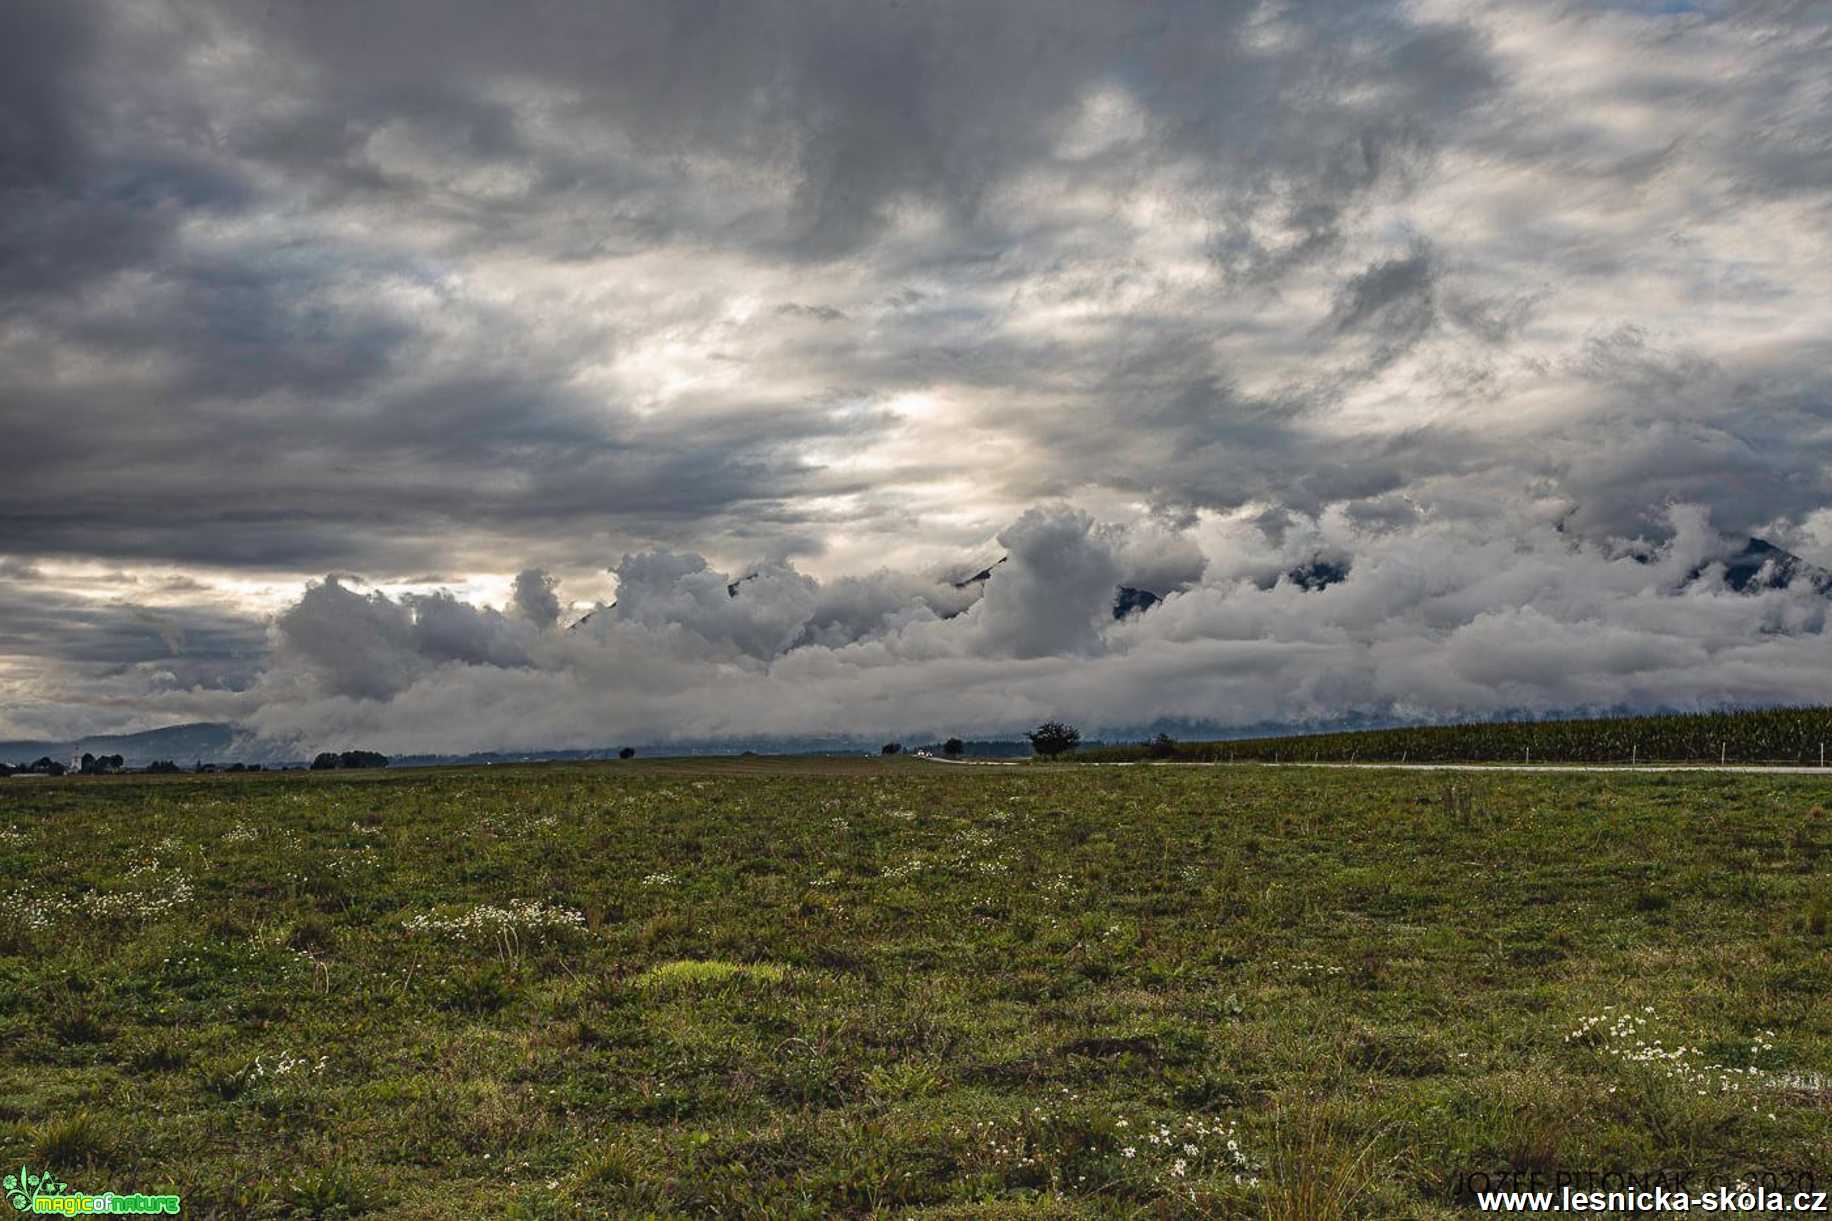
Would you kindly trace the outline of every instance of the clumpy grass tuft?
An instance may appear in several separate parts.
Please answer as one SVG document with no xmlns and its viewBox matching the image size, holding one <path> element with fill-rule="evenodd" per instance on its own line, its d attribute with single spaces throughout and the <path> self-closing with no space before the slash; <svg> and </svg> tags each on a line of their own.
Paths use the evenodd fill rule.
<svg viewBox="0 0 1832 1221">
<path fill-rule="evenodd" d="M 289 1182 L 286 1193 L 292 1208 L 292 1215 L 328 1221 L 338 1221 L 376 1211 L 382 1206 L 377 1190 L 343 1166 L 327 1166 L 303 1173 Z"/>
<path fill-rule="evenodd" d="M 133 1046 L 128 1063 L 140 1073 L 169 1072 L 184 1067 L 188 1057 L 184 1049 L 170 1037 L 156 1036 L 141 1040 Z"/>
<path fill-rule="evenodd" d="M 788 970 L 777 964 L 743 964 L 717 960 L 698 960 L 682 959 L 662 963 L 646 971 L 634 981 L 638 987 L 656 989 L 688 989 L 700 987 L 716 987 L 732 984 L 779 984 L 788 978 Z"/>
<path fill-rule="evenodd" d="M 205 1095 L 223 1102 L 232 1102 L 242 1097 L 248 1090 L 252 1082 L 243 1065 L 219 1059 L 205 1064 L 200 1069 L 197 1076 L 199 1087 Z"/>
<path fill-rule="evenodd" d="M 1268 1221 L 1330 1221 L 1362 1215 L 1364 1201 L 1387 1168 L 1378 1156 L 1379 1134 L 1355 1136 L 1332 1110 L 1308 1100 L 1282 1103 L 1273 1113 L 1271 1150 L 1267 1172 L 1262 1181 L 1264 1215 Z"/>
<path fill-rule="evenodd" d="M 52 1020 L 51 1027 L 58 1040 L 65 1045 L 90 1045 L 103 1043 L 109 1040 L 109 1032 L 89 1010 L 77 1009 L 60 1014 Z"/>
<path fill-rule="evenodd" d="M 308 952 L 326 951 L 334 947 L 336 936 L 335 927 L 326 916 L 315 911 L 306 914 L 295 923 L 288 937 L 288 945 L 295 949 Z"/>
<path fill-rule="evenodd" d="M 62 1172 L 80 1168 L 108 1164 L 117 1146 L 115 1135 L 102 1117 L 86 1109 L 80 1109 L 69 1114 L 52 1118 L 32 1129 L 30 1149 L 36 1163 Z"/>
<path fill-rule="evenodd" d="M 1832 930 L 1832 894 L 1821 893 L 1808 902 L 1801 916 L 1799 923 L 1800 930 L 1809 936 L 1821 938 L 1826 937 Z"/>
<path fill-rule="evenodd" d="M 442 1002 L 446 1008 L 465 1013 L 486 1015 L 496 1013 L 508 1006 L 514 998 L 514 984 L 500 965 L 492 963 L 478 968 L 460 971 L 451 982 Z"/>
</svg>

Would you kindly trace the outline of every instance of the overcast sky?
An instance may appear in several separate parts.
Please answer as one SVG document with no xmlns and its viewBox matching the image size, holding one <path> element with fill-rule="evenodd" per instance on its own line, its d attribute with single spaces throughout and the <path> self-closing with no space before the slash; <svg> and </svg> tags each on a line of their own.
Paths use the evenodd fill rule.
<svg viewBox="0 0 1832 1221">
<path fill-rule="evenodd" d="M 1740 596 L 1698 567 L 1755 534 L 1832 566 L 1832 14 L 1825 4 L 1271 3 L 473 0 L 14 0 L 0 66 L 0 739 L 226 720 L 299 744 L 447 751 L 763 733 L 993 733 L 1057 714 L 1097 730 L 1176 716 L 1219 724 L 1826 700 L 1826 599 L 1801 587 Z M 1322 557 L 1349 575 L 1316 591 L 1280 574 Z M 1118 624 L 1109 608 L 1121 583 L 1167 599 Z M 984 585 L 951 585 L 1005 555 Z"/>
</svg>

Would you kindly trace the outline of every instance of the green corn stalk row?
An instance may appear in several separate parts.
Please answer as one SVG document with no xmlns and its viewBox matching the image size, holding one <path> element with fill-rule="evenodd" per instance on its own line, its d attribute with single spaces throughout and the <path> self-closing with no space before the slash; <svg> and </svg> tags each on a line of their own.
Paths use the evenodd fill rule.
<svg viewBox="0 0 1832 1221">
<path fill-rule="evenodd" d="M 1512 762 L 1617 764 L 1630 763 L 1717 763 L 1819 765 L 1832 738 L 1832 708 L 1820 707 L 1564 720 L 1498 722 L 1340 732 L 1252 739 L 1177 743 L 1172 759 L 1195 762 L 1257 761 L 1272 762 Z M 1126 761 L 1148 757 L 1146 746 L 1093 747 L 1076 754 L 1083 762 Z"/>
</svg>

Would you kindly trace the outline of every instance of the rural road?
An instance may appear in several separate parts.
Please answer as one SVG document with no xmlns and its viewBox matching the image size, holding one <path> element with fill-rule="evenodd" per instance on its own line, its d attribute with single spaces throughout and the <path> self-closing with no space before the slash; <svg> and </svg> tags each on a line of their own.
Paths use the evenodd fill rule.
<svg viewBox="0 0 1832 1221">
<path fill-rule="evenodd" d="M 1509 764 L 1487 763 L 1319 762 L 1257 762 L 1225 763 L 1158 761 L 1139 761 L 1081 763 L 1085 767 L 1176 767 L 1255 766 L 1277 768 L 1317 768 L 1438 771 L 1486 771 L 1516 773 L 1620 773 L 1629 774 L 1683 772 L 1737 773 L 1776 775 L 1824 775 L 1832 778 L 1832 768 L 1799 765 L 1623 764 Z M 1023 760 L 952 760 L 929 756 L 916 756 L 929 762 L 973 766 L 1019 766 Z"/>
</svg>

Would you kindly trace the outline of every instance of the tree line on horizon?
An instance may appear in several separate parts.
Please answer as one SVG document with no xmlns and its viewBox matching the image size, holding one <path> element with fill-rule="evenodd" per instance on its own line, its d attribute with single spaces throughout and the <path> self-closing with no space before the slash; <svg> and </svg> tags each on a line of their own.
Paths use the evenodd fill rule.
<svg viewBox="0 0 1832 1221">
<path fill-rule="evenodd" d="M 1052 758 L 1075 749 L 1081 739 L 1079 731 L 1064 722 L 1052 720 L 1025 734 L 1031 751 L 1037 755 Z M 1018 753 L 1017 743 L 998 741 L 969 743 L 955 735 L 939 745 L 939 751 L 944 757 L 957 758 L 969 753 L 991 756 L 1010 756 Z M 893 741 L 882 745 L 880 755 L 891 756 L 905 752 L 903 743 Z"/>
<path fill-rule="evenodd" d="M 386 767 L 389 762 L 388 756 L 373 751 L 361 750 L 347 750 L 340 752 L 323 752 L 315 756 L 310 766 L 311 770 L 353 769 Z"/>
</svg>

